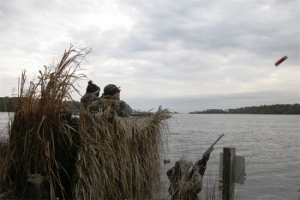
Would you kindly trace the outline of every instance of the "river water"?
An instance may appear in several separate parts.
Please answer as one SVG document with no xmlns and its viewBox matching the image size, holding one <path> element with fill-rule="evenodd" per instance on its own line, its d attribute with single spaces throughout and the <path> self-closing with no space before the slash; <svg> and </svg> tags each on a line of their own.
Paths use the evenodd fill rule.
<svg viewBox="0 0 300 200">
<path fill-rule="evenodd" d="M 171 163 L 165 165 L 163 172 L 163 179 L 168 185 L 168 181 L 164 171 L 174 166 L 177 159 L 184 158 L 195 162 L 204 152 L 221 134 L 225 134 L 223 138 L 215 145 L 215 149 L 211 154 L 204 177 L 204 186 L 212 187 L 214 180 L 218 177 L 220 153 L 223 151 L 223 147 L 235 147 L 236 155 L 245 157 L 246 163 L 246 179 L 244 185 L 237 184 L 235 188 L 235 199 L 300 199 L 300 172 L 300 115 L 260 115 L 238 114 L 176 114 L 169 122 L 169 128 L 168 147 L 166 148 L 164 158 L 171 160 Z M 205 197 L 205 190 L 201 192 L 201 197 Z"/>
<path fill-rule="evenodd" d="M 218 176 L 220 154 L 223 150 L 223 147 L 235 147 L 237 155 L 245 157 L 247 165 L 246 168 L 246 179 L 244 185 L 237 184 L 235 188 L 235 199 L 300 199 L 300 166 L 300 115 L 259 115 L 237 114 L 176 114 L 168 122 L 170 132 L 165 134 L 165 142 L 166 146 L 163 158 L 172 160 L 170 163 L 163 165 L 162 172 L 162 180 L 164 183 L 166 191 L 169 183 L 166 175 L 166 171 L 173 166 L 178 159 L 183 158 L 195 162 L 201 155 L 221 134 L 225 134 L 223 138 L 215 145 L 215 149 L 211 154 L 204 177 L 204 188 L 200 194 L 200 198 L 205 198 L 208 189 L 213 187 Z M 9 118 L 7 113 L 0 113 L 0 129 L 3 135 L 6 131 L 5 127 Z M 219 191 L 217 187 L 216 197 Z"/>
<path fill-rule="evenodd" d="M 1 112 L 0 113 L 0 141 L 2 141 L 6 139 L 8 137 L 7 132 L 8 134 L 8 125 L 9 119 L 13 117 L 13 113 Z"/>
</svg>

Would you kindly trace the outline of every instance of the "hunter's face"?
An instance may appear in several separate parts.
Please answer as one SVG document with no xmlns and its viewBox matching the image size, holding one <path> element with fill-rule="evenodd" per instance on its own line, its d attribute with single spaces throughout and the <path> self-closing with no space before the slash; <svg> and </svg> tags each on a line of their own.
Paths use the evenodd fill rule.
<svg viewBox="0 0 300 200">
<path fill-rule="evenodd" d="M 118 100 L 120 100 L 120 91 L 116 92 L 113 96 Z"/>
</svg>

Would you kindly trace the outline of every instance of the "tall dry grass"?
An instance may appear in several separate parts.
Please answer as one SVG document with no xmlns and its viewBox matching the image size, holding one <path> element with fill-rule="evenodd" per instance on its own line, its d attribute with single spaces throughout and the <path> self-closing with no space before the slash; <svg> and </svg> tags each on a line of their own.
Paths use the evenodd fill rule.
<svg viewBox="0 0 300 200">
<path fill-rule="evenodd" d="M 66 192 L 61 183 L 59 170 L 63 169 L 62 164 L 56 161 L 56 151 L 58 146 L 63 147 L 66 152 L 71 152 L 74 145 L 74 131 L 68 124 L 68 122 L 61 112 L 65 109 L 62 103 L 65 99 L 72 100 L 71 92 L 79 92 L 76 88 L 76 82 L 85 76 L 79 73 L 80 67 L 80 63 L 91 50 L 90 48 L 79 49 L 75 48 L 71 45 L 69 49 L 65 51 L 61 59 L 57 64 L 49 66 L 44 66 L 44 71 L 39 71 L 39 75 L 37 78 L 37 83 L 31 82 L 29 88 L 25 90 L 26 76 L 25 69 L 22 73 L 22 81 L 20 97 L 16 106 L 11 127 L 9 127 L 9 139 L 7 156 L 1 166 L 1 199 L 13 198 L 14 197 L 19 198 L 26 184 L 28 174 L 33 174 L 38 173 L 50 178 L 50 193 L 51 199 L 55 199 L 55 192 L 59 189 L 64 193 Z"/>
<path fill-rule="evenodd" d="M 110 106 L 105 106 L 105 109 L 101 107 L 97 113 L 91 113 L 81 110 L 80 115 L 80 125 L 81 145 L 78 157 L 77 171 L 78 175 L 78 181 L 76 187 L 76 199 L 152 199 L 155 194 L 159 193 L 159 178 L 160 156 L 162 144 L 162 133 L 163 129 L 168 127 L 163 122 L 171 117 L 167 110 L 160 107 L 156 113 L 150 117 L 137 118 L 136 120 L 132 120 L 119 117 L 113 111 Z"/>
<path fill-rule="evenodd" d="M 7 154 L 8 148 L 8 146 L 6 142 L 0 141 L 0 164 L 4 162 Z M 0 171 L 0 182 L 1 184 L 2 177 L 1 168 Z"/>
</svg>

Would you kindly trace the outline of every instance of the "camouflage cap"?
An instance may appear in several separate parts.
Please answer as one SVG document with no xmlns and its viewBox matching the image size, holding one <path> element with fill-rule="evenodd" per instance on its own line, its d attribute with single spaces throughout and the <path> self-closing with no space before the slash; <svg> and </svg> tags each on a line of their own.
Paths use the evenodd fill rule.
<svg viewBox="0 0 300 200">
<path fill-rule="evenodd" d="M 114 95 L 116 92 L 121 91 L 116 85 L 112 84 L 108 84 L 108 85 L 104 87 L 104 93 L 108 95 Z"/>
</svg>

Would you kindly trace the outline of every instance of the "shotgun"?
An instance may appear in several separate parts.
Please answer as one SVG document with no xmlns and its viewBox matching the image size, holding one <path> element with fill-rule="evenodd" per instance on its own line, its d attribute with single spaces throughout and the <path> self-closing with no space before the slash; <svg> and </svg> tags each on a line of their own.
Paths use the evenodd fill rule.
<svg viewBox="0 0 300 200">
<path fill-rule="evenodd" d="M 203 158 L 204 157 L 208 156 L 214 149 L 214 147 L 213 147 L 224 135 L 223 133 L 208 149 L 204 152 L 200 158 L 197 163 L 195 163 L 192 169 L 187 172 L 185 176 L 185 180 L 187 181 L 191 178 L 194 173 L 194 169 L 196 169 L 197 165 L 200 166 L 201 162 L 201 161 Z"/>
</svg>

